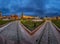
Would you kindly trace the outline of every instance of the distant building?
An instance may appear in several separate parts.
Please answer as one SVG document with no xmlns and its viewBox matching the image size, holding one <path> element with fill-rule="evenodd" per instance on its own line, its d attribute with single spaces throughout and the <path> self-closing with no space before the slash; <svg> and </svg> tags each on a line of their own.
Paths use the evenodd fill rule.
<svg viewBox="0 0 60 44">
<path fill-rule="evenodd" d="M 35 17 L 29 16 L 23 16 L 23 19 L 33 19 Z"/>
<path fill-rule="evenodd" d="M 44 19 L 52 20 L 56 20 L 60 19 L 60 17 L 56 17 L 58 16 L 54 17 L 44 17 Z"/>
<path fill-rule="evenodd" d="M 60 17 L 56 16 L 54 17 L 50 17 L 51 20 L 56 20 L 60 19 Z"/>
<path fill-rule="evenodd" d="M 24 13 L 22 12 L 21 17 L 21 19 L 31 19 L 35 17 L 29 16 L 24 15 Z"/>
<path fill-rule="evenodd" d="M 40 17 L 38 15 L 37 17 L 33 17 L 36 19 L 40 19 Z"/>
<path fill-rule="evenodd" d="M 55 18 L 59 19 L 57 20 L 60 20 L 60 16 L 59 16 Z"/>
<path fill-rule="evenodd" d="M 11 15 L 10 18 L 12 20 L 18 20 L 19 19 L 17 15 Z"/>
<path fill-rule="evenodd" d="M 58 19 L 56 18 L 58 17 L 53 17 L 54 20 Z"/>
<path fill-rule="evenodd" d="M 2 18 L 2 12 L 0 12 L 0 21 Z"/>
<path fill-rule="evenodd" d="M 3 16 L 2 20 L 10 20 L 10 16 Z"/>
<path fill-rule="evenodd" d="M 44 20 L 51 20 L 55 18 L 48 17 L 44 17 Z"/>
</svg>

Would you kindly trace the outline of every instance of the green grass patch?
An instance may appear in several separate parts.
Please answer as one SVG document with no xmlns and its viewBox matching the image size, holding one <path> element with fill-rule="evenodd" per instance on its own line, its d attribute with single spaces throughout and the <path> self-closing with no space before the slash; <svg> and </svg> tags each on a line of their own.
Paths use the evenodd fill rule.
<svg viewBox="0 0 60 44">
<path fill-rule="evenodd" d="M 44 21 L 39 22 L 35 22 L 31 20 L 21 20 L 21 23 L 31 31 L 32 31 L 44 22 Z"/>
<path fill-rule="evenodd" d="M 0 25 L 1 25 L 11 22 L 13 20 L 6 20 L 8 21 L 0 20 Z"/>
<path fill-rule="evenodd" d="M 60 28 L 60 20 L 52 20 L 53 23 L 59 28 Z"/>
</svg>

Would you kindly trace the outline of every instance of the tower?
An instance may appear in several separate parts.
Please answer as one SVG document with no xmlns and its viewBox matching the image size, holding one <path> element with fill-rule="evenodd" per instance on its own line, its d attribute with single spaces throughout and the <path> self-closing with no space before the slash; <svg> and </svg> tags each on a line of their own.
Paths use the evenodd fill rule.
<svg viewBox="0 0 60 44">
<path fill-rule="evenodd" d="M 23 18 L 24 13 L 22 11 L 21 18 L 22 20 Z"/>
</svg>

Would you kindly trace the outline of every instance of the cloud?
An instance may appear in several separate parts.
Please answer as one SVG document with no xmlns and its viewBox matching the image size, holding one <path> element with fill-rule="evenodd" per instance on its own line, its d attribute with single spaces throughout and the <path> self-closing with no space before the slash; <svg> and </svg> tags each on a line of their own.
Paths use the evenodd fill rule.
<svg viewBox="0 0 60 44">
<path fill-rule="evenodd" d="M 48 14 L 49 13 L 55 13 L 55 12 L 59 13 L 60 11 L 60 0 L 0 0 L 0 12 L 1 10 L 4 15 L 17 14 L 21 14 L 22 11 L 28 15 L 35 15 L 42 16 L 42 14 L 44 15 L 44 16 Z M 42 13 L 45 13 L 46 14 L 44 14 Z"/>
</svg>

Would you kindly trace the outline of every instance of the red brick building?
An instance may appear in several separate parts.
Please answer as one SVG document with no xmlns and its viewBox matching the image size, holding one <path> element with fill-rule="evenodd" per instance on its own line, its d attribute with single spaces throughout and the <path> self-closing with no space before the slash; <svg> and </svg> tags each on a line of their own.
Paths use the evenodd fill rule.
<svg viewBox="0 0 60 44">
<path fill-rule="evenodd" d="M 17 15 L 11 15 L 10 18 L 12 20 L 18 20 L 19 19 Z"/>
</svg>

